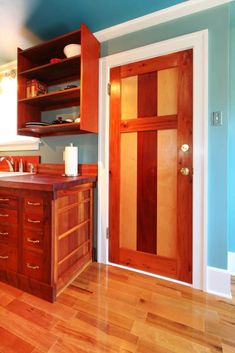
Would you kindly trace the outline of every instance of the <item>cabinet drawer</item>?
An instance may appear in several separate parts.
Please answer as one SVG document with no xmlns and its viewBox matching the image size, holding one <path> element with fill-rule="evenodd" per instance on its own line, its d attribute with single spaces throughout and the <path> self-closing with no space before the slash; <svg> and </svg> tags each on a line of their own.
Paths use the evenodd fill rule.
<svg viewBox="0 0 235 353">
<path fill-rule="evenodd" d="M 28 197 L 24 199 L 24 207 L 25 213 L 29 214 L 42 215 L 43 215 L 43 199 L 39 198 L 32 197 Z"/>
<path fill-rule="evenodd" d="M 17 271 L 17 249 L 16 247 L 12 247 L 8 245 L 2 244 L 0 244 L 0 269 L 3 270 L 8 270 Z"/>
<path fill-rule="evenodd" d="M 0 222 L 0 240 L 1 244 L 3 242 L 8 243 L 10 242 L 15 244 L 15 245 L 17 244 L 18 230 L 17 226 L 6 224 L 1 224 Z"/>
<path fill-rule="evenodd" d="M 18 205 L 18 200 L 17 198 L 6 194 L 7 195 L 3 194 L 0 194 L 0 207 L 9 206 L 7 207 L 16 208 Z"/>
<path fill-rule="evenodd" d="M 25 212 L 24 219 L 24 226 L 31 227 L 38 230 L 43 228 L 44 222 L 43 215 L 35 214 L 26 214 Z"/>
<path fill-rule="evenodd" d="M 0 223 L 15 224 L 19 223 L 18 222 L 18 214 L 17 210 L 7 209 L 9 208 L 2 208 L 1 206 L 0 211 Z"/>
<path fill-rule="evenodd" d="M 25 227 L 23 236 L 24 240 L 24 248 L 28 248 L 33 250 L 37 249 L 38 250 L 42 250 L 43 248 L 43 243 L 44 239 L 43 235 L 43 231 L 42 230 L 26 229 Z"/>
<path fill-rule="evenodd" d="M 43 255 L 32 251 L 24 251 L 23 270 L 24 275 L 30 277 L 39 281 L 47 281 L 49 270 L 45 264 L 45 259 Z"/>
</svg>

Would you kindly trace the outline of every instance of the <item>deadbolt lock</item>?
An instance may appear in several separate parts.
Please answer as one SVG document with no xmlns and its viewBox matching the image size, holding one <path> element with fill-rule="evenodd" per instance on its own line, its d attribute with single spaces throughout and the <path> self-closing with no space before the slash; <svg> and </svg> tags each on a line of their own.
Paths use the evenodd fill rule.
<svg viewBox="0 0 235 353">
<path fill-rule="evenodd" d="M 184 167 L 180 169 L 181 174 L 185 176 L 189 175 L 190 172 L 189 169 L 190 168 Z"/>
<path fill-rule="evenodd" d="M 181 151 L 183 152 L 187 152 L 189 149 L 190 148 L 188 144 L 182 144 L 181 147 Z"/>
</svg>

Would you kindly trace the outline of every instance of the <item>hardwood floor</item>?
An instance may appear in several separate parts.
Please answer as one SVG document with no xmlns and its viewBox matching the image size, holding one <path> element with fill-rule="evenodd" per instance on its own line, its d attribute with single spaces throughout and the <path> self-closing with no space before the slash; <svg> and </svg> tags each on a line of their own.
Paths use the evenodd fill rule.
<svg viewBox="0 0 235 353">
<path fill-rule="evenodd" d="M 0 283 L 0 353 L 135 353 L 213 353 L 217 352 L 230 353 L 235 353 L 235 300 L 228 300 L 194 290 L 188 287 L 141 275 L 133 272 L 94 263 L 79 276 L 59 297 L 56 303 L 52 304 L 7 285 Z M 235 281 L 232 282 L 235 290 Z"/>
</svg>

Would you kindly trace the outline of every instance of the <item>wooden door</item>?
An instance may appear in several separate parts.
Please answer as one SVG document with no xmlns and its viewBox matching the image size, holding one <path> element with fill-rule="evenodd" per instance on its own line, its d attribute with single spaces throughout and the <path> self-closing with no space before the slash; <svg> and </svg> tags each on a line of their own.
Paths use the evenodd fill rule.
<svg viewBox="0 0 235 353">
<path fill-rule="evenodd" d="M 110 74 L 111 91 L 110 104 L 110 178 L 109 221 L 110 232 L 109 247 L 109 258 L 111 262 L 124 265 L 187 282 L 192 284 L 192 49 L 167 55 L 129 64 L 111 69 Z"/>
</svg>

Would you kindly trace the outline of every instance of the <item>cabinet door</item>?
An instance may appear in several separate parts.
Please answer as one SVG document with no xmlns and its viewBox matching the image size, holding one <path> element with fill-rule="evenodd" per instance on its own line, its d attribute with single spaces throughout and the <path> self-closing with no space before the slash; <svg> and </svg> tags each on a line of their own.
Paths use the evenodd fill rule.
<svg viewBox="0 0 235 353">
<path fill-rule="evenodd" d="M 55 250 L 55 282 L 59 282 L 57 289 L 66 284 L 72 276 L 82 270 L 82 268 L 92 260 L 92 245 L 93 201 L 93 191 L 89 183 L 87 185 L 68 190 L 65 194 L 57 199 L 55 203 Z"/>
</svg>

